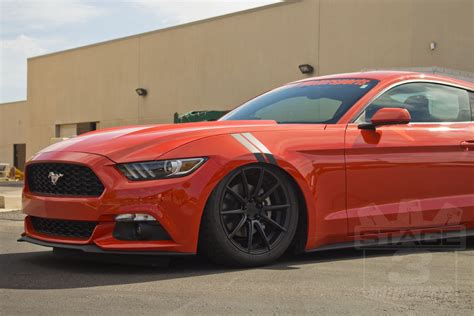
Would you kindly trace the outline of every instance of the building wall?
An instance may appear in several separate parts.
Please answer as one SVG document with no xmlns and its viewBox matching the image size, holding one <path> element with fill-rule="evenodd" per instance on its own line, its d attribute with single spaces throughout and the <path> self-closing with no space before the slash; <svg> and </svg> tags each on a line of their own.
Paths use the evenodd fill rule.
<svg viewBox="0 0 474 316">
<path fill-rule="evenodd" d="M 28 125 L 26 118 L 27 105 L 25 101 L 16 102 L 0 104 L 0 163 L 8 163 L 13 167 L 13 144 L 24 144 L 26 141 L 26 132 Z"/>
<path fill-rule="evenodd" d="M 28 94 L 30 118 L 34 118 L 28 132 L 28 153 L 32 153 L 49 144 L 56 133 L 56 125 L 93 121 L 99 122 L 99 128 L 122 125 L 172 122 L 174 112 L 209 109 L 230 109 L 251 97 L 273 87 L 302 77 L 296 67 L 302 63 L 316 63 L 318 56 L 317 42 L 319 1 L 291 1 L 287 3 L 272 5 L 264 9 L 251 10 L 245 13 L 234 14 L 205 21 L 144 34 L 137 36 L 30 59 L 28 63 Z M 148 89 L 148 96 L 143 98 L 134 93 L 137 86 Z"/>
<path fill-rule="evenodd" d="M 57 135 L 57 126 L 85 122 L 98 122 L 98 127 L 172 122 L 174 113 L 208 109 L 227 110 L 262 92 L 284 83 L 306 77 L 299 72 L 297 65 L 307 63 L 315 66 L 315 75 L 371 69 L 436 67 L 474 73 L 474 0 L 292 0 L 282 3 L 112 41 L 28 59 L 28 106 L 27 117 L 31 123 L 27 129 L 27 156 L 50 144 Z M 134 92 L 137 87 L 147 88 L 148 96 L 140 97 Z M 428 45 L 434 40 L 438 48 L 432 52 Z"/>
<path fill-rule="evenodd" d="M 138 85 L 138 75 L 137 38 L 127 40 L 117 41 L 105 44 L 32 59 L 28 63 L 28 113 L 31 123 L 27 133 L 28 145 L 28 153 L 31 154 L 50 144 L 52 138 L 59 136 L 73 136 L 71 135 L 56 135 L 56 126 L 61 125 L 94 121 L 100 121 L 104 126 L 137 124 L 138 102 L 139 100 L 134 90 Z"/>
<path fill-rule="evenodd" d="M 374 68 L 425 67 L 434 66 L 465 71 L 474 72 L 474 0 L 327 0 L 322 0 L 320 9 L 321 17 L 320 50 L 319 54 L 320 74 L 326 74 L 353 71 L 365 68 Z M 437 47 L 433 52 L 428 48 L 432 41 L 437 42 Z"/>
<path fill-rule="evenodd" d="M 318 57 L 318 48 L 316 38 L 319 26 L 318 19 L 318 1 L 302 1 L 286 5 L 281 5 L 244 14 L 239 14 L 165 32 L 151 33 L 140 38 L 140 85 L 150 90 L 149 94 L 140 105 L 140 123 L 171 122 L 174 112 L 184 112 L 196 109 L 231 109 L 249 98 L 286 82 L 302 78 L 297 66 L 303 63 L 316 64 Z"/>
</svg>

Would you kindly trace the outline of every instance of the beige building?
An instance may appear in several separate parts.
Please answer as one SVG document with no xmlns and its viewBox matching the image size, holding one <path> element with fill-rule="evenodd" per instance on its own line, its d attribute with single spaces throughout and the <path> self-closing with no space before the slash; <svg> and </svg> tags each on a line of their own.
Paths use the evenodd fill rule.
<svg viewBox="0 0 474 316">
<path fill-rule="evenodd" d="M 20 102 L 15 102 L 0 104 L 0 163 L 7 163 L 11 166 L 15 165 L 20 168 L 24 167 L 26 135 L 28 128 L 27 121 L 27 108 L 26 101 L 18 101 Z"/>
<path fill-rule="evenodd" d="M 312 76 L 369 69 L 412 69 L 431 72 L 440 72 L 474 81 L 474 0 L 302 0 L 290 1 L 102 43 L 28 59 L 28 76 L 27 101 L 0 105 L 0 162 L 15 163 L 14 159 L 16 144 L 26 144 L 26 158 L 59 138 L 72 136 L 91 129 L 122 125 L 172 122 L 174 113 L 208 109 L 223 110 L 232 108 L 255 95 L 286 82 L 307 77 L 298 70 L 299 64 L 310 64 L 315 68 Z M 145 88 L 149 93 L 144 97 L 136 95 L 135 88 Z"/>
</svg>

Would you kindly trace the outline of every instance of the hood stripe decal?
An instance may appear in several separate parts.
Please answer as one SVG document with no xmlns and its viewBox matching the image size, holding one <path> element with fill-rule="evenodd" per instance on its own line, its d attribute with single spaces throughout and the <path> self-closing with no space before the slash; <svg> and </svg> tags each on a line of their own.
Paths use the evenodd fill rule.
<svg viewBox="0 0 474 316">
<path fill-rule="evenodd" d="M 242 136 L 246 138 L 248 140 L 254 145 L 263 153 L 267 154 L 271 154 L 271 153 L 266 146 L 262 143 L 250 133 L 242 133 Z"/>
<path fill-rule="evenodd" d="M 251 133 L 244 133 L 240 134 L 230 134 L 252 153 L 256 156 L 256 159 L 260 162 L 266 162 L 267 159 L 269 163 L 277 164 L 276 160 L 268 148 L 261 142 Z M 263 158 L 266 157 L 266 161 L 265 158 Z"/>
<path fill-rule="evenodd" d="M 261 152 L 252 144 L 245 138 L 240 134 L 231 134 L 232 138 L 233 137 L 248 150 L 256 156 L 257 161 L 261 162 L 265 162 L 265 160 Z"/>
<path fill-rule="evenodd" d="M 248 133 L 243 133 L 242 135 L 246 138 L 262 152 L 266 157 L 269 163 L 276 164 L 278 164 L 277 163 L 273 155 L 270 150 L 253 135 L 254 134 Z"/>
</svg>

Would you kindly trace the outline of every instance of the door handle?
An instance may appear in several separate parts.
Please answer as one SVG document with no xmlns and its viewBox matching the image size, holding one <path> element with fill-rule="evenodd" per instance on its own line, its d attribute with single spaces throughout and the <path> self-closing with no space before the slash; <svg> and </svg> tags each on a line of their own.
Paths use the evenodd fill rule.
<svg viewBox="0 0 474 316">
<path fill-rule="evenodd" d="M 462 141 L 460 144 L 461 147 L 467 150 L 472 149 L 474 149 L 474 140 L 470 140 L 466 141 Z"/>
</svg>

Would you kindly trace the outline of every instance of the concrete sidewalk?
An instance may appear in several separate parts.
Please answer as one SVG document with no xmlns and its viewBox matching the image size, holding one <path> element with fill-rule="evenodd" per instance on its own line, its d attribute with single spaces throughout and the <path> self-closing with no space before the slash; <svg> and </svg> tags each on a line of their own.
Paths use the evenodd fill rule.
<svg viewBox="0 0 474 316">
<path fill-rule="evenodd" d="M 23 183 L 19 182 L 0 182 L 0 212 L 2 212 L 21 209 L 22 205 L 21 197 L 22 193 Z"/>
<path fill-rule="evenodd" d="M 5 181 L 1 180 L 0 183 L 0 191 L 3 188 L 11 187 L 16 188 L 20 187 L 21 188 L 23 187 L 24 183 L 23 181 Z"/>
<path fill-rule="evenodd" d="M 19 210 L 4 209 L 0 209 L 0 221 L 2 220 L 19 221 L 23 221 L 26 216 L 26 215 Z"/>
</svg>

